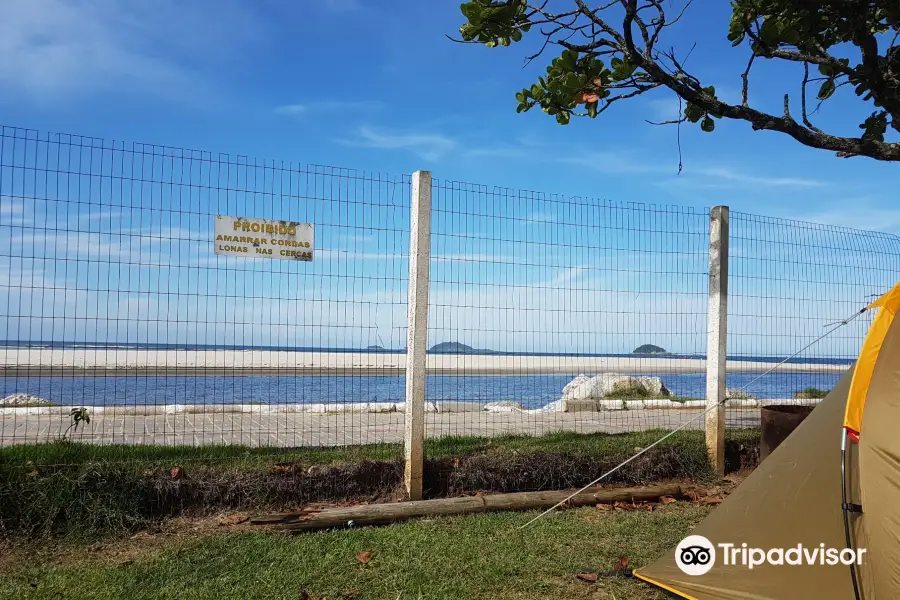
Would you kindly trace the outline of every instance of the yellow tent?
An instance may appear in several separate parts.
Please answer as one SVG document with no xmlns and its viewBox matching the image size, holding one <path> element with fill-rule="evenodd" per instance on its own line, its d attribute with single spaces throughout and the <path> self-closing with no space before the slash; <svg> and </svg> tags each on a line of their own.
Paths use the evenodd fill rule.
<svg viewBox="0 0 900 600">
<path fill-rule="evenodd" d="M 853 441 L 858 441 L 861 428 L 863 410 L 877 359 L 880 353 L 885 338 L 896 314 L 900 308 L 900 282 L 894 288 L 869 305 L 866 309 L 881 308 L 871 326 L 857 361 L 847 401 L 844 420 L 844 427 Z"/>
<path fill-rule="evenodd" d="M 791 600 L 808 597 L 823 600 L 876 600 L 900 598 L 900 471 L 900 319 L 893 319 L 900 308 L 900 284 L 869 306 L 880 309 L 868 333 L 857 363 L 800 426 L 717 508 L 676 547 L 650 565 L 635 570 L 633 575 L 680 598 L 691 600 Z M 801 562 L 785 564 L 764 563 L 749 570 L 745 564 L 724 560 L 723 548 L 785 549 L 801 547 L 805 550 L 864 550 L 864 559 L 856 563 Z M 699 538 L 721 555 L 703 555 L 709 568 L 701 573 L 686 571 L 684 550 L 691 550 L 690 558 L 697 558 L 695 546 L 680 547 Z M 845 445 L 849 434 L 854 435 L 859 443 Z M 839 429 L 842 443 L 837 445 Z"/>
</svg>

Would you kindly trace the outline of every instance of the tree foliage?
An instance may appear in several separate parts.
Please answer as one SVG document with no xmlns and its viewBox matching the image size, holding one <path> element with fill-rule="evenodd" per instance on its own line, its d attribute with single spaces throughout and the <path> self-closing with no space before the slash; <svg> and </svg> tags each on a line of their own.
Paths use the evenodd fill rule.
<svg viewBox="0 0 900 600">
<path fill-rule="evenodd" d="M 666 14 L 672 0 L 543 0 L 536 4 L 526 0 L 470 0 L 460 6 L 466 21 L 459 30 L 463 41 L 492 47 L 513 45 L 528 35 L 539 36 L 540 48 L 526 59 L 530 62 L 554 47 L 560 51 L 536 82 L 516 93 L 517 112 L 526 112 L 537 106 L 565 126 L 574 117 L 595 118 L 616 103 L 664 87 L 676 93 L 686 103 L 678 119 L 666 123 L 696 123 L 705 132 L 713 132 L 718 118 L 748 121 L 755 130 L 779 131 L 810 147 L 834 151 L 840 156 L 864 156 L 887 161 L 900 161 L 900 144 L 885 139 L 900 132 L 900 4 L 897 0 L 734 0 L 727 35 L 733 46 L 746 48 L 749 58 L 742 75 L 742 102 L 731 104 L 718 97 L 713 87 L 704 85 L 683 66 L 689 51 L 679 56 L 674 49 L 662 50 L 662 34 L 680 20 L 693 0 L 684 0 L 677 15 Z M 783 114 L 769 114 L 750 105 L 749 93 L 753 67 L 757 60 L 773 60 L 798 64 L 799 111 L 791 108 L 791 94 L 785 94 Z M 844 88 L 851 89 L 870 114 L 859 126 L 859 137 L 830 134 L 812 124 L 813 103 L 825 102 Z"/>
</svg>

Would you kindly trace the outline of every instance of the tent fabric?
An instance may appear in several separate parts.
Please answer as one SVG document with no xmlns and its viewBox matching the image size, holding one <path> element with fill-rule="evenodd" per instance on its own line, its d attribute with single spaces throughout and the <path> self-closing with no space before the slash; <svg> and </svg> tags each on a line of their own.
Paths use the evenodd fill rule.
<svg viewBox="0 0 900 600">
<path fill-rule="evenodd" d="M 861 432 L 861 425 L 865 403 L 875 367 L 883 342 L 900 307 L 900 282 L 896 286 L 867 307 L 867 309 L 880 308 L 873 322 L 866 337 L 858 359 L 846 406 L 844 421 L 844 427 L 857 442 Z"/>
<path fill-rule="evenodd" d="M 717 544 L 724 543 L 767 549 L 796 547 L 799 543 L 808 548 L 845 548 L 841 503 L 840 458 L 839 436 L 853 372 L 851 368 L 832 391 L 786 440 L 716 509 L 689 534 L 707 537 L 718 548 L 715 566 L 703 576 L 687 576 L 676 565 L 674 548 L 653 564 L 636 570 L 636 576 L 683 598 L 699 600 L 793 600 L 797 598 L 815 598 L 823 600 L 852 600 L 853 592 L 849 567 L 822 565 L 776 566 L 765 564 L 750 570 L 743 566 L 724 566 Z M 852 518 L 855 547 L 866 547 L 865 515 L 854 514 Z M 860 573 L 866 600 L 873 599 L 871 579 L 865 563 Z M 857 473 L 857 448 L 851 444 L 849 473 Z M 851 483 L 848 502 L 861 503 L 856 483 Z M 882 599 L 900 597 L 900 588 L 894 587 L 896 593 L 877 596 Z"/>
<path fill-rule="evenodd" d="M 891 328 L 884 340 L 879 357 L 873 372 L 862 422 L 864 434 L 860 437 L 859 456 L 860 490 L 865 519 L 868 524 L 867 558 L 876 594 L 865 598 L 900 598 L 900 496 L 900 396 L 900 325 Z"/>
</svg>

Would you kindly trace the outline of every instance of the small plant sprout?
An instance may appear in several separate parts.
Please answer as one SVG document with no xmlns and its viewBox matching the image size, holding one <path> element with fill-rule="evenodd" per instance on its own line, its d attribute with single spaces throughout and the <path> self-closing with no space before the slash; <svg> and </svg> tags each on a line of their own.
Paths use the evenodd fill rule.
<svg viewBox="0 0 900 600">
<path fill-rule="evenodd" d="M 84 424 L 90 424 L 90 416 L 88 410 L 84 407 L 79 408 L 74 408 L 70 411 L 69 415 L 71 419 L 71 422 L 63 434 L 61 439 L 64 441 L 68 440 L 68 436 L 71 430 L 73 434 L 77 432 L 79 425 Z"/>
</svg>

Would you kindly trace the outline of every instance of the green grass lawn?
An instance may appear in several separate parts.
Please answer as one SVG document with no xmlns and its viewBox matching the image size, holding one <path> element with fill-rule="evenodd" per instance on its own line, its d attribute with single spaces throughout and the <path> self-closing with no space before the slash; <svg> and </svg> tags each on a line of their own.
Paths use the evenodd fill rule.
<svg viewBox="0 0 900 600">
<path fill-rule="evenodd" d="M 65 465 L 95 463 L 121 463 L 133 465 L 136 470 L 159 464 L 227 461 L 230 466 L 243 468 L 270 466 L 274 458 L 282 462 L 300 462 L 306 464 L 337 464 L 362 460 L 376 460 L 402 457 L 402 444 L 378 444 L 329 448 L 315 447 L 307 448 L 249 447 L 233 445 L 175 446 L 132 445 L 117 444 L 51 443 L 13 445 L 0 448 L 0 467 L 11 468 L 28 463 L 39 465 Z M 666 429 L 616 434 L 580 434 L 572 432 L 549 433 L 541 436 L 511 435 L 492 438 L 453 436 L 425 440 L 425 453 L 428 458 L 446 458 L 497 449 L 533 454 L 549 451 L 599 454 L 626 458 L 632 454 L 634 448 L 647 446 L 666 434 Z M 703 432 L 687 430 L 676 434 L 665 443 L 703 446 Z M 742 442 L 759 443 L 759 431 L 755 429 L 729 429 L 727 438 Z"/>
<path fill-rule="evenodd" d="M 603 578 L 593 585 L 574 578 L 578 572 L 611 570 L 617 557 L 628 556 L 631 566 L 645 565 L 675 545 L 709 510 L 686 503 L 677 503 L 645 511 L 603 511 L 590 507 L 554 514 L 525 529 L 517 529 L 537 513 L 500 513 L 414 521 L 387 527 L 313 533 L 289 536 L 265 532 L 216 533 L 198 536 L 168 535 L 95 546 L 37 547 L 20 544 L 0 549 L 7 557 L 0 562 L 0 599 L 181 599 L 242 600 L 250 598 L 299 599 L 304 589 L 312 599 L 480 599 L 580 599 L 651 600 L 665 597 L 635 579 Z M 358 552 L 372 552 L 372 560 L 364 565 L 354 558 Z"/>
</svg>

